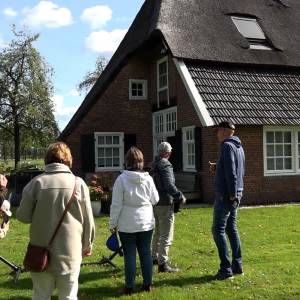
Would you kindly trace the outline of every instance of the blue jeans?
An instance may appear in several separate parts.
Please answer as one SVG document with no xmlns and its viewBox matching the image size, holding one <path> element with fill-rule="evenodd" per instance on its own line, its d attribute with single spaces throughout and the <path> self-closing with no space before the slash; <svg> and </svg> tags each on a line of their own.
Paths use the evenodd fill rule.
<svg viewBox="0 0 300 300">
<path fill-rule="evenodd" d="M 242 270 L 242 265 L 241 244 L 239 235 L 237 227 L 237 211 L 239 203 L 236 202 L 234 203 L 230 201 L 228 196 L 225 196 L 217 192 L 215 196 L 214 209 L 212 231 L 213 237 L 218 250 L 220 261 L 220 272 L 232 275 L 232 272 Z M 226 233 L 229 239 L 232 252 L 232 260 L 231 262 L 230 257 L 226 239 Z M 242 195 L 239 195 L 239 200 L 240 200 Z"/>
<path fill-rule="evenodd" d="M 124 252 L 125 272 L 125 284 L 127 288 L 133 288 L 135 284 L 136 268 L 136 248 L 139 255 L 143 279 L 143 285 L 151 285 L 152 281 L 153 265 L 151 251 L 151 243 L 153 230 L 150 231 L 130 233 L 119 232 L 120 239 L 123 247 Z"/>
</svg>

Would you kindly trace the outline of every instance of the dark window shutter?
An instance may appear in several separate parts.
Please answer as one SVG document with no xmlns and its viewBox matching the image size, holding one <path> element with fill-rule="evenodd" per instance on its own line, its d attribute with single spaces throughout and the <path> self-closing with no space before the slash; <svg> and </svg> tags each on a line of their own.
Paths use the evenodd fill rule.
<svg viewBox="0 0 300 300">
<path fill-rule="evenodd" d="M 136 134 L 124 134 L 124 154 L 128 153 L 126 152 L 131 148 L 129 147 L 136 146 Z"/>
<path fill-rule="evenodd" d="M 181 171 L 182 169 L 182 132 L 181 130 L 177 130 L 174 137 L 168 137 L 167 140 L 171 145 L 173 149 L 172 150 L 172 154 L 170 158 L 170 162 L 171 162 L 174 168 L 174 171 Z"/>
<path fill-rule="evenodd" d="M 95 141 L 94 134 L 89 134 L 85 135 L 81 135 L 81 167 L 83 172 L 95 172 Z"/>
<path fill-rule="evenodd" d="M 202 160 L 202 151 L 201 134 L 201 127 L 195 127 L 195 162 L 195 166 L 197 171 L 199 171 L 201 170 Z"/>
</svg>

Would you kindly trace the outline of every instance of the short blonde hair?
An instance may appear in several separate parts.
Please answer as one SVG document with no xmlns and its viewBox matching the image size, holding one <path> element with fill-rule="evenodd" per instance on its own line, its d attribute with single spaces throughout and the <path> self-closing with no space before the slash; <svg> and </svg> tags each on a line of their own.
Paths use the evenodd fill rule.
<svg viewBox="0 0 300 300">
<path fill-rule="evenodd" d="M 132 146 L 127 152 L 125 156 L 125 161 L 126 169 L 129 170 L 143 170 L 144 166 L 144 159 L 142 151 L 140 150 L 136 147 Z"/>
<path fill-rule="evenodd" d="M 70 149 L 64 142 L 55 142 L 57 143 L 50 144 L 47 150 L 44 161 L 45 161 L 45 165 L 53 163 L 61 163 L 66 165 L 71 168 L 72 166 L 72 157 Z"/>
</svg>

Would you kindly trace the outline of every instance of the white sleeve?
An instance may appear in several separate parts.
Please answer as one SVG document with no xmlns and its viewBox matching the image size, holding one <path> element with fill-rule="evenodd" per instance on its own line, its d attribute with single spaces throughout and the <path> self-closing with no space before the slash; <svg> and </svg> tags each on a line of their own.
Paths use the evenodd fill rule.
<svg viewBox="0 0 300 300">
<path fill-rule="evenodd" d="M 113 187 L 112 197 L 112 201 L 110 209 L 110 213 L 109 228 L 113 229 L 117 227 L 118 221 L 121 211 L 123 207 L 123 202 L 124 193 L 122 184 L 121 179 L 121 174 L 116 180 Z"/>
<path fill-rule="evenodd" d="M 158 203 L 159 199 L 159 195 L 155 185 L 152 177 L 150 177 L 150 181 L 151 193 L 151 197 L 150 202 L 151 200 L 152 205 L 156 205 Z"/>
</svg>

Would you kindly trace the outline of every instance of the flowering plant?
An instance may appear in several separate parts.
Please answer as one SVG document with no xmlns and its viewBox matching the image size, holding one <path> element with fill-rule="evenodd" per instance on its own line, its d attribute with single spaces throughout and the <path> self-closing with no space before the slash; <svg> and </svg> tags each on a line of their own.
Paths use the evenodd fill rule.
<svg viewBox="0 0 300 300">
<path fill-rule="evenodd" d="M 112 179 L 108 174 L 104 174 L 98 175 L 94 174 L 91 179 L 89 186 L 90 196 L 91 201 L 107 201 L 111 198 L 112 184 L 113 180 Z"/>
<path fill-rule="evenodd" d="M 97 184 L 97 181 L 93 180 L 90 183 L 89 188 L 90 196 L 90 200 L 93 201 L 100 201 L 102 196 L 103 196 L 104 192 L 102 186 Z"/>
</svg>

